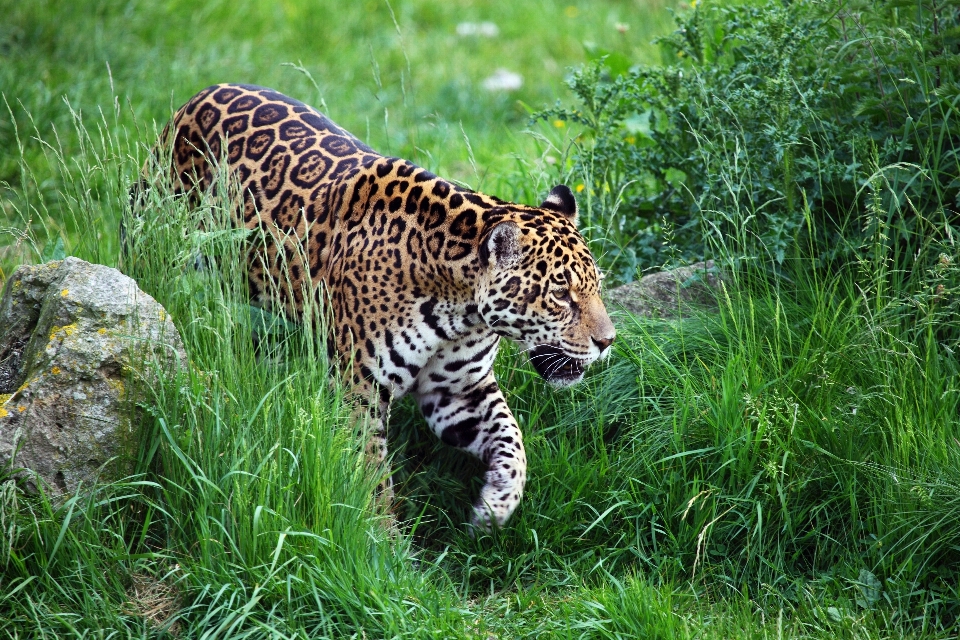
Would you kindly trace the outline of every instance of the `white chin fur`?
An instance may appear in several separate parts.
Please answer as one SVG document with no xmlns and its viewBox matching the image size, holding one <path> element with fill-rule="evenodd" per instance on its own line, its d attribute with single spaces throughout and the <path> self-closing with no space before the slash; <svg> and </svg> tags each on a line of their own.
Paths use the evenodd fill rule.
<svg viewBox="0 0 960 640">
<path fill-rule="evenodd" d="M 554 380 L 547 380 L 548 384 L 553 387 L 557 389 L 567 388 L 574 386 L 578 384 L 583 380 L 584 376 L 582 373 L 581 375 L 575 378 Z"/>
</svg>

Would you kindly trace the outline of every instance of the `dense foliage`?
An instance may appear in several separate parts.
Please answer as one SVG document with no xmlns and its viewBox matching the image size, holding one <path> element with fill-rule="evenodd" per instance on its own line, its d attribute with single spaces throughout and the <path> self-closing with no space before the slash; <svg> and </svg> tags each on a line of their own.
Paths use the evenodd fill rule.
<svg viewBox="0 0 960 640">
<path fill-rule="evenodd" d="M 945 225 L 955 224 L 960 182 L 960 4 L 955 0 L 848 0 L 780 2 L 771 0 L 743 7 L 712 3 L 679 16 L 676 32 L 659 41 L 668 64 L 661 67 L 641 66 L 613 78 L 620 58 L 605 58 L 575 73 L 569 83 L 579 102 L 576 108 L 555 108 L 538 116 L 571 120 L 584 125 L 586 141 L 576 159 L 602 205 L 593 210 L 618 213 L 611 218 L 593 221 L 610 229 L 610 254 L 621 278 L 632 279 L 635 269 L 657 266 L 678 253 L 688 257 L 711 252 L 705 241 L 723 242 L 726 235 L 746 240 L 739 248 L 746 254 L 768 253 L 782 264 L 809 227 L 804 217 L 812 215 L 817 255 L 829 261 L 856 251 L 875 232 L 877 214 L 908 254 L 922 243 L 945 238 Z"/>
</svg>

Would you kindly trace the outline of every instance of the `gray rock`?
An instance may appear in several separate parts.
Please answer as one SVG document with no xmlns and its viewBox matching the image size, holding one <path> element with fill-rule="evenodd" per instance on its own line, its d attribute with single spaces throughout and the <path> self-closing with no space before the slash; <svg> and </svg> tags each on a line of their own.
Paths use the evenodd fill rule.
<svg viewBox="0 0 960 640">
<path fill-rule="evenodd" d="M 636 316 L 651 318 L 674 318 L 693 309 L 717 309 L 717 294 L 720 288 L 721 278 L 718 268 L 712 260 L 648 275 L 635 282 L 605 292 L 604 297 L 609 309 L 614 312 L 625 311 Z"/>
<path fill-rule="evenodd" d="M 151 381 L 160 368 L 187 365 L 181 338 L 163 307 L 136 286 L 136 282 L 114 269 L 69 257 L 62 261 L 20 267 L 7 280 L 0 303 L 0 468 L 29 469 L 28 487 L 34 488 L 37 477 L 52 494 L 73 493 L 81 482 L 86 485 L 104 474 L 115 477 L 132 471 L 130 464 L 140 437 L 136 406 L 138 385 Z"/>
</svg>

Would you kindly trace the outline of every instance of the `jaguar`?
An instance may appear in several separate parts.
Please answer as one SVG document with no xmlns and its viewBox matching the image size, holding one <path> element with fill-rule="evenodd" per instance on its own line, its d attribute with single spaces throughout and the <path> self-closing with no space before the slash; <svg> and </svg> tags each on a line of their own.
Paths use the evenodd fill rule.
<svg viewBox="0 0 960 640">
<path fill-rule="evenodd" d="M 175 112 L 160 141 L 168 146 L 172 184 L 177 193 L 196 193 L 215 188 L 224 170 L 239 190 L 232 223 L 266 240 L 249 244 L 246 268 L 252 301 L 303 321 L 304 309 L 324 309 L 329 320 L 328 348 L 356 402 L 372 419 L 369 450 L 376 461 L 387 460 L 386 424 L 390 402 L 412 393 L 430 429 L 446 444 L 469 452 L 486 464 L 485 480 L 472 509 L 471 525 L 483 529 L 503 526 L 520 503 L 528 474 L 522 434 L 492 371 L 501 337 L 518 342 L 539 375 L 556 387 L 580 382 L 587 367 L 610 352 L 616 333 L 600 296 L 601 273 L 577 226 L 577 201 L 568 186 L 558 184 L 537 207 L 507 202 L 445 180 L 406 160 L 381 155 L 310 106 L 270 89 L 243 84 L 220 84 L 203 89 Z"/>
</svg>

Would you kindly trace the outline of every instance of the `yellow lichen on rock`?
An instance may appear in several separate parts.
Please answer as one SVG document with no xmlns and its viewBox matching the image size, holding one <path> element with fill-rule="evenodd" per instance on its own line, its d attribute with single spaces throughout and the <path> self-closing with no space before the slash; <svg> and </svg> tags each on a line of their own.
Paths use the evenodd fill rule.
<svg viewBox="0 0 960 640">
<path fill-rule="evenodd" d="M 77 323 L 73 323 L 62 327 L 60 326 L 54 325 L 51 330 L 49 338 L 51 341 L 54 340 L 58 333 L 63 332 L 65 337 L 69 337 L 75 333 L 77 329 Z"/>
<path fill-rule="evenodd" d="M 69 293 L 69 290 L 67 289 L 63 289 L 60 294 L 62 297 L 66 297 Z"/>
<path fill-rule="evenodd" d="M 4 405 L 5 404 L 12 398 L 14 394 L 0 394 L 0 405 Z"/>
<path fill-rule="evenodd" d="M 1 406 L 0 408 L 0 418 L 3 418 L 8 416 L 9 414 L 9 412 L 3 408 Z"/>
</svg>

